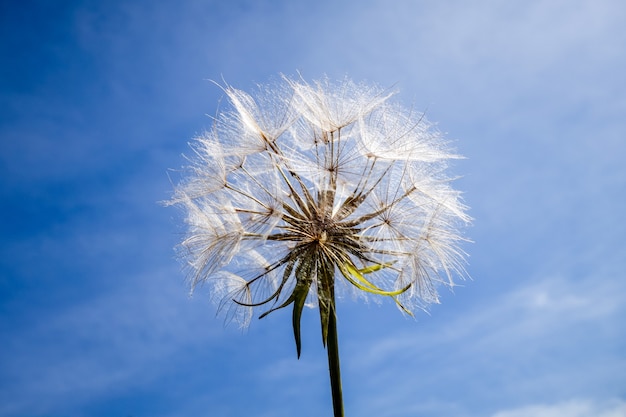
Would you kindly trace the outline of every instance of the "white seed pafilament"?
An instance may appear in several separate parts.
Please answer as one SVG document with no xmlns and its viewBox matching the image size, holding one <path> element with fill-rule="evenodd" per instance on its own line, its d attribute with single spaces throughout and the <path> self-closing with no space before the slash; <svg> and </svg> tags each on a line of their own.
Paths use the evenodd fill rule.
<svg viewBox="0 0 626 417">
<path fill-rule="evenodd" d="M 452 286 L 454 276 L 464 277 L 465 256 L 459 245 L 464 240 L 459 230 L 470 221 L 458 192 L 451 188 L 445 173 L 448 160 L 459 157 L 449 152 L 443 137 L 422 115 L 411 112 L 392 102 L 392 95 L 383 89 L 354 83 L 347 79 L 334 83 L 326 79 L 313 83 L 283 77 L 279 85 L 261 86 L 254 96 L 230 87 L 223 88 L 232 105 L 215 118 L 212 130 L 195 139 L 188 174 L 175 189 L 171 202 L 185 209 L 188 234 L 180 246 L 180 254 L 189 268 L 192 285 L 206 283 L 221 312 L 247 326 L 255 308 L 262 306 L 261 314 L 294 304 L 294 326 L 305 303 L 318 305 L 323 322 L 334 305 L 335 291 L 347 291 L 367 297 L 388 297 L 405 313 L 437 301 L 437 282 Z"/>
</svg>

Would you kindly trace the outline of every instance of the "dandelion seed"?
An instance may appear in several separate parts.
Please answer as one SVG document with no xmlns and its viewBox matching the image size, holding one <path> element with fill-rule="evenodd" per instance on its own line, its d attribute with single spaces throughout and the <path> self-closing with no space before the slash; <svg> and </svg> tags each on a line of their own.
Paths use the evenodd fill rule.
<svg viewBox="0 0 626 417">
<path fill-rule="evenodd" d="M 382 89 L 345 80 L 334 84 L 326 78 L 313 84 L 285 77 L 277 86 L 262 86 L 255 97 L 228 86 L 223 88 L 233 107 L 217 116 L 212 130 L 194 140 L 189 176 L 177 186 L 171 203 L 185 208 L 188 233 L 179 250 L 190 271 L 192 286 L 207 283 L 220 312 L 246 326 L 257 308 L 261 317 L 286 307 L 292 308 L 292 322 L 298 357 L 301 350 L 300 319 L 305 304 L 319 307 L 323 344 L 327 347 L 335 416 L 343 415 L 336 324 L 335 298 L 337 292 L 349 292 L 367 297 L 389 298 L 407 315 L 438 300 L 437 283 L 453 286 L 454 276 L 465 276 L 460 228 L 471 221 L 457 191 L 452 189 L 445 174 L 448 160 L 458 157 L 448 150 L 441 134 L 420 114 L 415 114 L 391 102 L 392 94 Z"/>
</svg>

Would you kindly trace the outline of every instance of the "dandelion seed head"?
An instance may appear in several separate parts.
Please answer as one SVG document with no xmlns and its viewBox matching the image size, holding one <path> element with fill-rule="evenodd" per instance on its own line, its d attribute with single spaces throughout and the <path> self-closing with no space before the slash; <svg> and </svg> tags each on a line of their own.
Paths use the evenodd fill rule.
<svg viewBox="0 0 626 417">
<path fill-rule="evenodd" d="M 294 304 L 294 310 L 305 304 L 319 306 L 322 316 L 332 305 L 336 290 L 375 300 L 390 298 L 406 313 L 438 302 L 437 286 L 453 286 L 455 277 L 465 277 L 462 228 L 471 221 L 459 192 L 454 190 L 445 174 L 449 160 L 458 158 L 449 148 L 443 136 L 424 116 L 391 101 L 394 94 L 376 86 L 355 83 L 348 79 L 332 82 L 326 78 L 314 83 L 283 77 L 277 85 L 261 85 L 253 95 L 226 85 L 223 89 L 231 105 L 216 116 L 212 130 L 194 140 L 186 176 L 176 187 L 171 203 L 185 209 L 188 232 L 178 251 L 189 270 L 191 285 L 206 284 L 221 313 L 245 326 L 259 307 L 262 314 Z"/>
</svg>

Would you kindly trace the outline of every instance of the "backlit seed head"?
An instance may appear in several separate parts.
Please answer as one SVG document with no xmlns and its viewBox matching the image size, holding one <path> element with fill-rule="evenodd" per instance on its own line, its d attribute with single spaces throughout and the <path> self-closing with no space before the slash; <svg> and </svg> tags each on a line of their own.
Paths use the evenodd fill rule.
<svg viewBox="0 0 626 417">
<path fill-rule="evenodd" d="M 453 190 L 445 173 L 448 161 L 459 157 L 450 152 L 442 135 L 423 117 L 392 102 L 392 93 L 378 87 L 355 83 L 347 79 L 335 83 L 326 79 L 313 83 L 284 77 L 277 85 L 261 86 L 254 96 L 228 86 L 223 88 L 232 106 L 217 116 L 212 129 L 194 140 L 188 173 L 176 187 L 171 203 L 184 209 L 189 232 L 180 246 L 180 255 L 189 269 L 192 285 L 204 283 L 228 319 L 235 319 L 247 326 L 255 308 L 264 307 L 262 317 L 273 310 L 294 304 L 294 318 L 305 303 L 318 305 L 323 319 L 334 306 L 334 291 L 347 291 L 367 297 L 389 298 L 406 314 L 438 300 L 436 284 L 440 282 L 453 286 L 453 276 L 464 276 L 464 254 L 459 245 L 464 240 L 459 230 L 471 221 L 457 191 Z"/>
</svg>

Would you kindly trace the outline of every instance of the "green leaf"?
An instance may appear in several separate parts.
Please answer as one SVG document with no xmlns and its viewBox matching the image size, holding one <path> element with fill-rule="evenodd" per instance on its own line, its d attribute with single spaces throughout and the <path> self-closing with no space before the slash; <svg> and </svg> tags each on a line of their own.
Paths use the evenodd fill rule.
<svg viewBox="0 0 626 417">
<path fill-rule="evenodd" d="M 334 305 L 334 265 L 329 260 L 322 256 L 321 255 L 318 267 L 318 278 L 317 282 L 318 296 L 318 302 L 322 333 L 322 338 L 323 346 L 326 347 L 330 315 L 334 313 L 335 306 Z"/>
<path fill-rule="evenodd" d="M 283 308 L 288 306 L 289 305 L 294 302 L 295 298 L 294 293 L 292 293 L 286 301 L 277 307 L 275 307 L 267 311 L 259 316 L 259 320 L 263 318 L 269 314 L 275 311 Z"/>
<path fill-rule="evenodd" d="M 346 262 L 344 265 L 340 266 L 340 270 L 346 279 L 358 288 L 364 291 L 378 295 L 391 296 L 396 296 L 401 294 L 407 290 L 412 285 L 410 284 L 400 290 L 390 291 L 386 291 L 379 288 L 365 278 L 361 272 L 350 262 Z M 350 276 L 352 276 L 358 280 L 358 282 L 351 278 Z"/>
<path fill-rule="evenodd" d="M 316 260 L 314 256 L 306 256 L 311 254 L 310 250 L 300 259 L 295 272 L 297 282 L 292 295 L 294 302 L 292 321 L 297 352 L 297 356 L 299 359 L 301 352 L 301 339 L 300 324 L 302 312 L 313 279 L 312 274 Z"/>
<path fill-rule="evenodd" d="M 413 313 L 411 312 L 397 300 L 396 296 L 401 294 L 408 290 L 411 287 L 412 283 L 410 283 L 402 289 L 394 291 L 386 291 L 379 288 L 365 278 L 361 272 L 362 270 L 357 269 L 352 262 L 348 260 L 342 265 L 339 268 L 345 278 L 352 284 L 361 290 L 369 293 L 391 297 L 394 301 L 403 311 L 413 317 Z M 378 264 L 364 269 L 368 273 L 372 272 L 388 265 L 382 264 Z M 358 280 L 354 280 L 351 276 L 352 276 Z M 374 267 L 376 269 L 369 270 Z"/>
<path fill-rule="evenodd" d="M 362 274 L 368 274 L 390 266 L 395 262 L 391 262 L 389 263 L 380 263 L 364 268 L 357 270 Z"/>
</svg>

